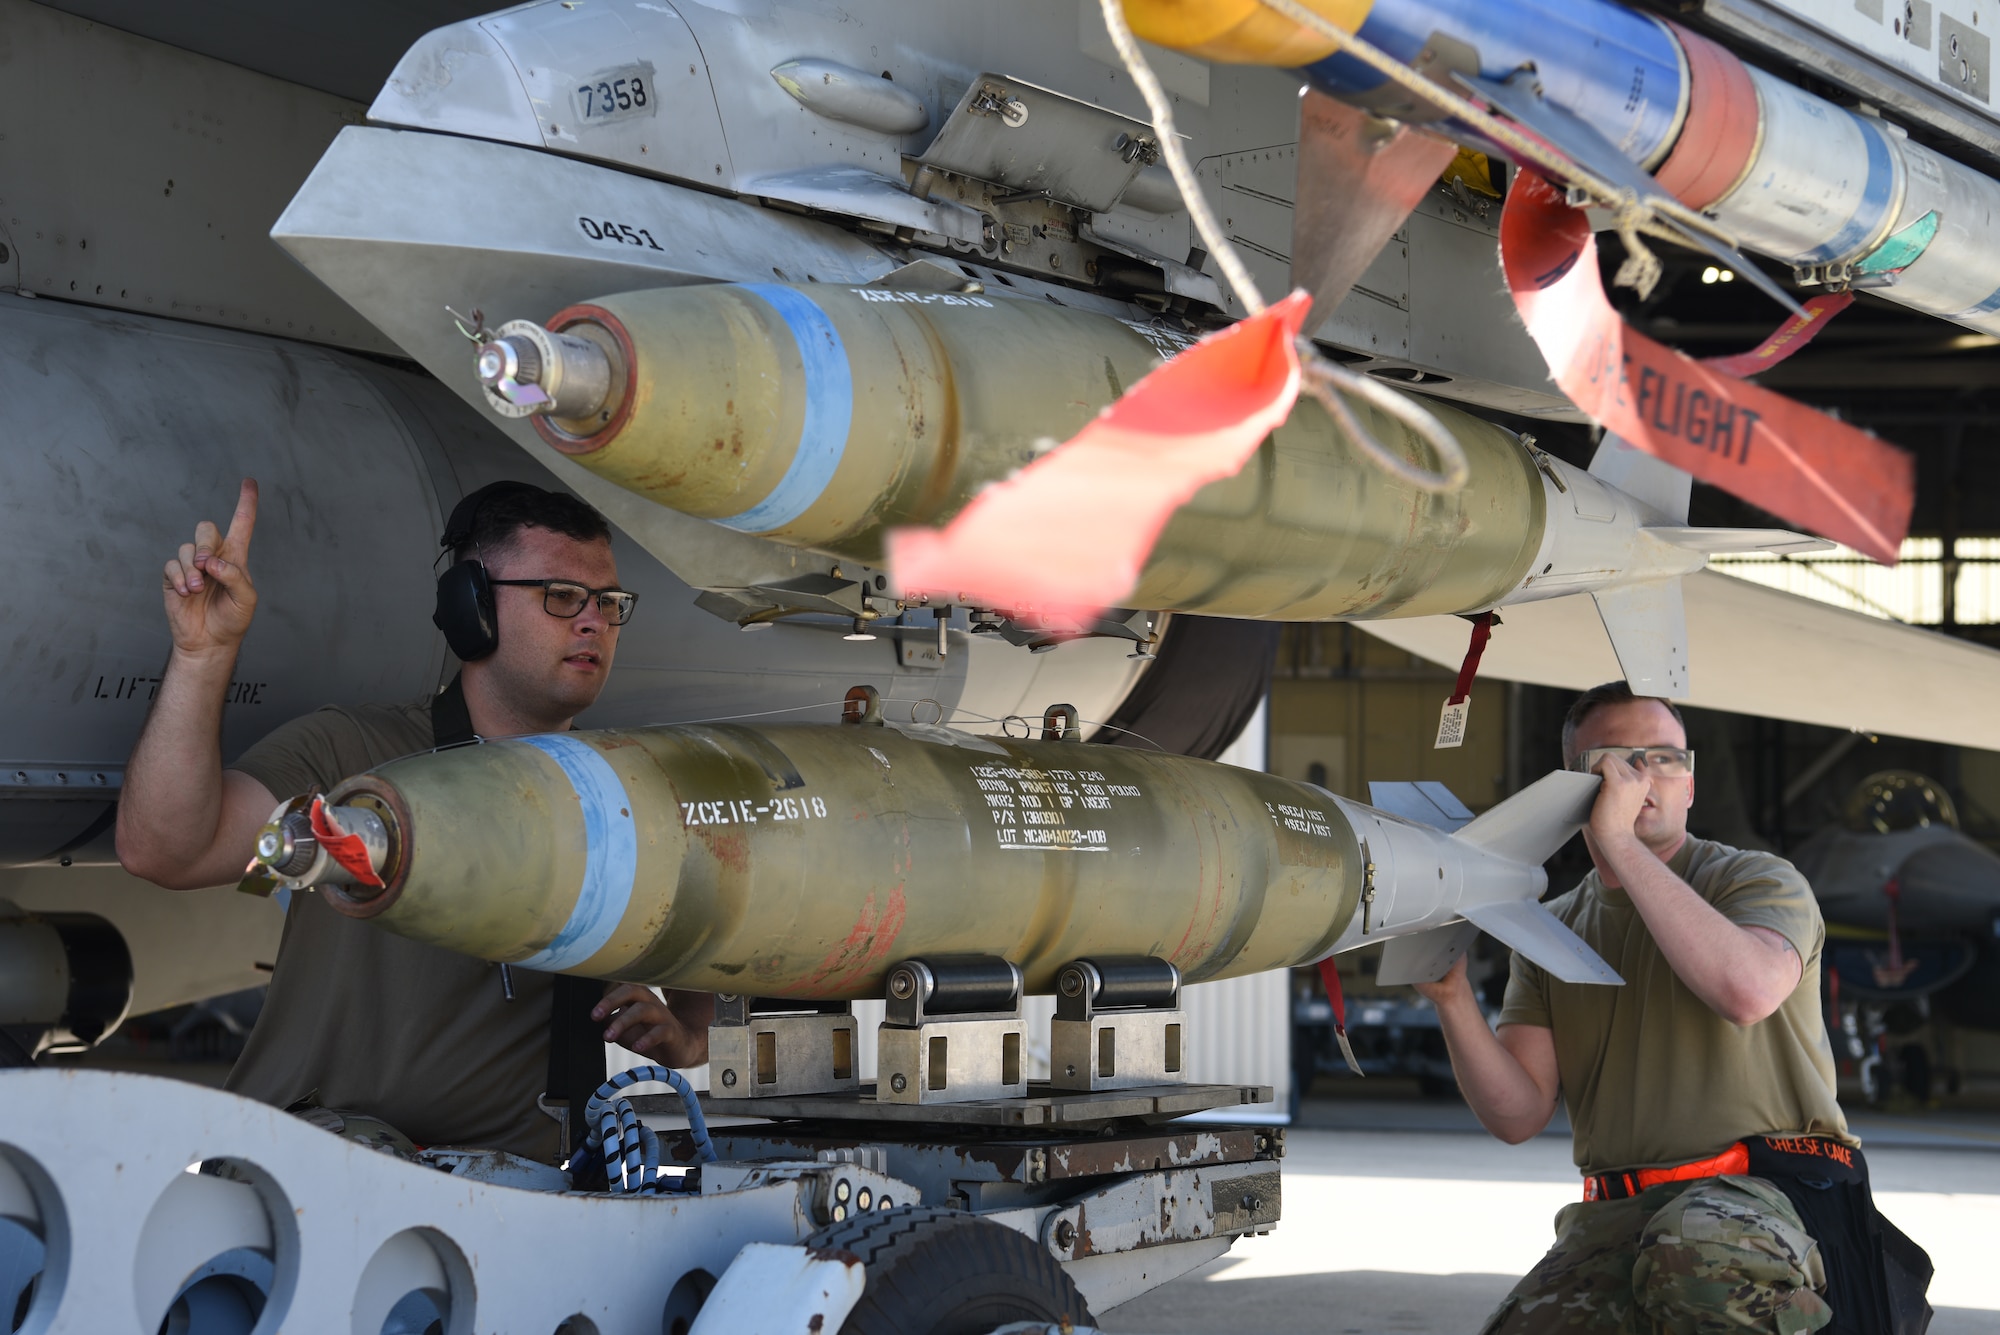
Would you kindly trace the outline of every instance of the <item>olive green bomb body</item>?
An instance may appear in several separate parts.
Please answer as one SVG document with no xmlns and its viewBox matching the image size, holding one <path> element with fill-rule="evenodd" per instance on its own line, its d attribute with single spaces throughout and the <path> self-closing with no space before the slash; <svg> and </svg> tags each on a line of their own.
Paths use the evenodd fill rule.
<svg viewBox="0 0 2000 1335">
<path fill-rule="evenodd" d="M 1174 963 L 1190 981 L 1252 973 L 1323 957 L 1355 914 L 1365 876 L 1357 838 L 1327 793 L 1273 776 L 1178 756 L 1072 742 L 969 738 L 940 729 L 804 726 L 673 726 L 520 739 L 409 757 L 341 783 L 326 800 L 382 812 L 393 847 L 383 865 L 388 887 L 369 898 L 336 882 L 322 888 L 333 907 L 413 939 L 528 967 L 691 989 L 805 998 L 879 997 L 887 970 L 909 957 L 967 953 L 1004 956 L 1020 965 L 1030 991 L 1048 992 L 1065 963 L 1091 955 L 1153 955 Z"/>
<path fill-rule="evenodd" d="M 1001 479 L 1067 438 L 1189 339 L 1172 330 L 1042 302 L 985 295 L 817 285 L 719 284 L 624 293 L 560 313 L 548 328 L 602 349 L 612 362 L 610 397 L 576 418 L 549 412 L 534 419 L 543 437 L 593 471 L 658 504 L 778 541 L 856 560 L 879 561 L 888 527 L 947 523 L 986 484 Z M 1438 403 L 1424 402 L 1466 452 L 1471 480 L 1450 494 L 1424 493 L 1367 462 L 1317 403 L 1305 397 L 1238 476 L 1206 486 L 1170 520 L 1127 603 L 1133 608 L 1276 620 L 1328 620 L 1473 611 L 1491 606 L 1521 582 L 1542 543 L 1546 498 L 1531 450 L 1510 432 Z M 1357 403 L 1362 422 L 1386 446 L 1427 467 L 1428 453 L 1405 424 Z"/>
</svg>

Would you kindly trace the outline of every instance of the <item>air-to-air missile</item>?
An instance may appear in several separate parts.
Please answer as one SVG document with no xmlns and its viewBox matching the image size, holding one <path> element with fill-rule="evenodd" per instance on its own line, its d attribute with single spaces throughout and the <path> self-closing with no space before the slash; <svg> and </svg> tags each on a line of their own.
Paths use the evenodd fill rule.
<svg viewBox="0 0 2000 1335">
<path fill-rule="evenodd" d="M 782 543 L 877 561 L 886 528 L 946 522 L 979 490 L 1067 438 L 1189 338 L 1162 328 L 1052 305 L 959 292 L 759 283 L 639 290 L 567 308 L 543 325 L 513 320 L 480 346 L 476 369 L 495 412 L 530 419 L 543 439 L 588 469 L 657 504 Z M 1824 544 L 1792 533 L 1686 527 L 1686 477 L 1621 449 L 1619 465 L 1577 469 L 1534 448 L 1532 440 L 1434 401 L 1424 405 L 1456 439 L 1471 465 L 1468 484 L 1450 494 L 1427 493 L 1366 463 L 1318 404 L 1305 398 L 1238 476 L 1207 486 L 1169 521 L 1126 604 L 1136 609 L 1293 621 L 1468 613 L 1540 598 L 1592 591 L 1635 689 L 1683 697 L 1688 674 L 1675 580 L 1720 551 L 1806 549 Z M 1426 448 L 1406 425 L 1357 403 L 1367 428 L 1407 457 L 1423 460 Z M 1724 406 L 1701 429 L 1748 449 L 1757 421 Z"/>
<path fill-rule="evenodd" d="M 1541 862 L 1586 820 L 1599 780 L 1591 774 L 1553 773 L 1453 834 L 1280 777 L 1181 756 L 1074 742 L 1074 713 L 1058 706 L 1044 719 L 1044 740 L 982 738 L 927 725 L 681 725 L 529 737 L 406 757 L 340 783 L 312 810 L 288 803 L 265 829 L 252 875 L 298 888 L 316 886 L 336 910 L 413 939 L 532 968 L 736 994 L 829 1000 L 882 996 L 885 977 L 902 960 L 981 953 L 1018 965 L 1029 992 L 1050 993 L 1067 963 L 1092 956 L 1156 956 L 1194 982 L 1295 965 L 1365 944 L 1403 939 L 1384 969 L 1391 978 L 1442 972 L 1479 925 L 1567 980 L 1617 982 L 1615 974 L 1536 903 L 1547 884 Z"/>
<path fill-rule="evenodd" d="M 1429 0 L 1308 1 L 1308 8 L 1394 58 L 1481 95 L 1570 147 L 1576 121 L 1595 128 L 1605 150 L 1651 173 L 1667 192 L 1710 215 L 1749 250 L 1786 261 L 1805 279 L 1874 288 L 1884 299 L 1988 333 L 2000 333 L 2000 182 L 1931 150 L 1882 117 L 1850 110 L 1786 82 L 1680 25 L 1609 0 L 1488 0 L 1478 5 Z M 1123 0 L 1137 35 L 1208 60 L 1296 68 L 1314 88 L 1383 116 L 1436 122 L 1442 114 L 1319 34 L 1252 0 Z M 1939 14 L 1939 84 L 1983 100 L 1985 38 Z M 1909 42 L 1929 48 L 1932 25 L 1927 8 L 1907 17 Z M 1532 96 L 1521 97 L 1501 86 L 1531 70 Z M 1544 104 L 1569 114 L 1562 122 L 1545 118 Z"/>
</svg>

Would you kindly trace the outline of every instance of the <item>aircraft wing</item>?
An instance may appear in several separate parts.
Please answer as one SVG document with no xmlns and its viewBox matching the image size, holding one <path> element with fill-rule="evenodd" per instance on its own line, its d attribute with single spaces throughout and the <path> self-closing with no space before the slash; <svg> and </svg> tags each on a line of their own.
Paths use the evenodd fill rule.
<svg viewBox="0 0 2000 1335">
<path fill-rule="evenodd" d="M 1984 749 L 2000 749 L 2000 713 L 1985 706 L 2000 694 L 2000 652 L 1923 629 L 1858 614 L 1708 570 L 1684 579 L 1692 690 L 1688 705 Z M 1581 690 L 1623 675 L 1590 596 L 1580 594 L 1505 607 L 1479 668 L 1484 677 Z M 1455 670 L 1466 653 L 1468 622 L 1454 615 L 1359 622 L 1371 636 Z"/>
</svg>

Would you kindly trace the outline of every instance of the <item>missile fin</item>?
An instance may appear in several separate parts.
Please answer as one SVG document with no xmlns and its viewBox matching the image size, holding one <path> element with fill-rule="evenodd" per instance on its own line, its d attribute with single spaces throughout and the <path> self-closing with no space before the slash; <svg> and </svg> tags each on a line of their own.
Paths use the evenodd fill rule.
<svg viewBox="0 0 2000 1335">
<path fill-rule="evenodd" d="M 1591 594 L 1626 679 L 1635 694 L 1685 700 L 1690 694 L 1685 610 L 1679 577 L 1669 578 L 1598 589 Z"/>
<path fill-rule="evenodd" d="M 1836 545 L 1828 540 L 1805 534 L 1776 529 L 1748 528 L 1709 528 L 1649 525 L 1641 531 L 1671 546 L 1712 555 L 1727 553 L 1764 552 L 1787 554 L 1832 550 Z"/>
<path fill-rule="evenodd" d="M 904 291 L 937 292 L 961 292 L 967 290 L 969 280 L 965 273 L 928 258 L 921 258 L 865 283 L 865 287 Z"/>
<path fill-rule="evenodd" d="M 1474 819 L 1473 814 L 1442 784 L 1435 781 L 1370 781 L 1369 805 L 1393 815 L 1450 833 L 1459 830 Z"/>
<path fill-rule="evenodd" d="M 1457 832 L 1453 837 L 1510 862 L 1538 866 L 1564 845 L 1588 820 L 1601 780 L 1598 775 L 1555 770 L 1491 809 Z"/>
<path fill-rule="evenodd" d="M 1433 982 L 1441 978 L 1470 947 L 1481 929 L 1470 921 L 1460 921 L 1390 940 L 1384 946 L 1376 977 L 1377 984 L 1383 986 Z"/>
<path fill-rule="evenodd" d="M 1597 953 L 1539 902 L 1521 900 L 1468 906 L 1462 909 L 1467 919 L 1561 981 L 1582 984 L 1622 985 L 1624 981 Z"/>
<path fill-rule="evenodd" d="M 1688 518 L 1693 475 L 1631 445 L 1614 433 L 1607 432 L 1593 456 L 1587 472 L 1630 496 L 1665 520 L 1684 525 Z"/>
</svg>

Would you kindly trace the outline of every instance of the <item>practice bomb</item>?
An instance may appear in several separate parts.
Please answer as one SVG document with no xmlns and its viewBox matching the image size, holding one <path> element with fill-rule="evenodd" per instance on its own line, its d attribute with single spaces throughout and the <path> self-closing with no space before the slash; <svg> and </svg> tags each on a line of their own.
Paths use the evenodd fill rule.
<svg viewBox="0 0 2000 1335">
<path fill-rule="evenodd" d="M 481 364 L 496 369 L 503 346 L 540 380 L 487 379 L 489 404 L 512 415 L 530 415 L 543 438 L 591 470 L 658 504 L 782 542 L 874 563 L 887 527 L 947 522 L 979 491 L 1071 435 L 1190 338 L 1165 328 L 1023 300 L 823 285 L 719 284 L 626 293 L 560 312 L 545 329 L 522 321 L 503 325 Z M 1207 487 L 1168 524 L 1128 606 L 1289 621 L 1462 611 L 1499 602 L 1526 577 L 1543 544 L 1547 487 L 1534 452 L 1508 431 L 1442 405 L 1427 404 L 1468 454 L 1472 478 L 1459 492 L 1437 497 L 1389 476 L 1351 450 L 1320 405 L 1304 400 L 1239 477 Z M 1359 404 L 1355 407 L 1376 437 L 1410 458 L 1423 449 L 1408 426 Z M 611 385 L 606 397 L 565 387 Z"/>
<path fill-rule="evenodd" d="M 1048 993 L 1068 962 L 1095 956 L 1152 956 L 1174 964 L 1188 981 L 1230 977 L 1319 959 L 1334 951 L 1441 928 L 1464 948 L 1460 923 L 1498 905 L 1547 918 L 1525 947 L 1560 976 L 1604 981 L 1610 971 L 1534 904 L 1547 884 L 1540 862 L 1586 819 L 1595 776 L 1553 775 L 1454 835 L 1281 778 L 1187 757 L 1059 740 L 984 739 L 931 726 L 685 725 L 529 737 L 406 757 L 340 783 L 324 797 L 322 829 L 365 829 L 342 859 L 288 837 L 272 840 L 263 863 L 290 887 L 318 886 L 334 909 L 418 941 L 531 968 L 733 994 L 834 1000 L 882 995 L 885 976 L 902 959 L 973 954 L 1003 957 L 1019 967 L 1029 991 Z M 340 864 L 364 857 L 382 886 Z M 1044 736 L 1062 737 L 1065 719 L 1054 710 Z M 301 808 L 288 803 L 273 820 L 297 822 Z"/>
<path fill-rule="evenodd" d="M 1073 434 L 1189 339 L 1164 327 L 1017 299 L 862 287 L 762 284 L 711 284 L 627 293 L 563 310 L 544 327 L 520 320 L 503 325 L 478 356 L 489 407 L 532 421 L 543 438 L 579 463 L 650 501 L 787 544 L 877 563 L 888 527 L 946 523 L 979 491 Z M 1813 549 L 1820 541 L 1774 531 L 1687 528 L 1685 476 L 1630 460 L 1618 471 L 1577 469 L 1536 449 L 1531 440 L 1430 399 L 1422 402 L 1465 453 L 1470 477 L 1457 491 L 1431 494 L 1367 461 L 1317 402 L 1305 396 L 1240 472 L 1203 488 L 1167 522 L 1124 606 L 1261 620 L 1313 621 L 1460 613 L 1580 592 L 1636 595 L 1598 599 L 1607 629 L 1634 690 L 1682 699 L 1689 689 L 1677 580 L 1719 551 Z M 1674 406 L 1689 435 L 1723 451 L 1751 449 L 1757 420 L 1726 405 Z M 1378 441 L 1424 468 L 1435 462 L 1410 426 L 1357 401 L 1351 407 Z"/>
</svg>

